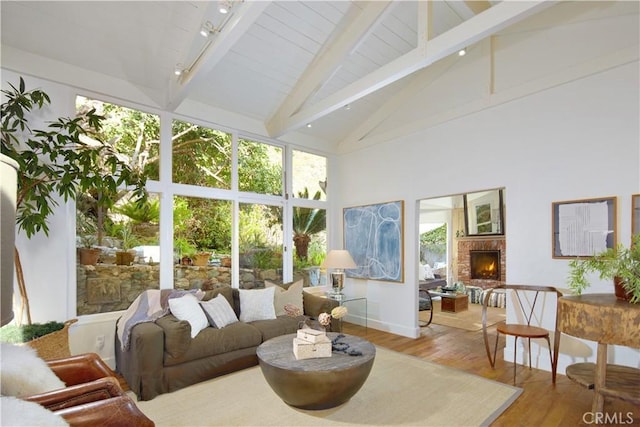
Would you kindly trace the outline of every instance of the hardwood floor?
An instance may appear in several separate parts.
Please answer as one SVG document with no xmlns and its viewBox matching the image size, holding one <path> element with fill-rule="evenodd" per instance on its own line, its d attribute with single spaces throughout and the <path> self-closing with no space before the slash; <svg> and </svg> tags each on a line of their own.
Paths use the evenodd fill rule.
<svg viewBox="0 0 640 427">
<path fill-rule="evenodd" d="M 524 389 L 523 393 L 491 426 L 552 426 L 609 425 L 640 425 L 640 409 L 629 403 L 613 399 L 605 399 L 605 413 L 598 424 L 590 412 L 593 392 L 574 383 L 563 375 L 558 375 L 556 385 L 552 384 L 550 372 L 533 369 L 518 364 L 517 369 L 516 386 Z M 376 345 L 411 355 L 510 385 L 513 385 L 513 363 L 502 361 L 499 351 L 495 369 L 491 368 L 487 358 L 481 331 L 473 332 L 434 324 L 421 328 L 422 336 L 416 340 L 381 331 L 344 322 L 343 332 L 363 337 Z M 503 337 L 499 345 L 504 346 Z"/>
</svg>

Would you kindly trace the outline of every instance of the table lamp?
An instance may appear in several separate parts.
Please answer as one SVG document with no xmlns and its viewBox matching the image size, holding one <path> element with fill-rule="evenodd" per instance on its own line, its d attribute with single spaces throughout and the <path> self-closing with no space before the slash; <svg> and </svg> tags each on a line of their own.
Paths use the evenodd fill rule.
<svg viewBox="0 0 640 427">
<path fill-rule="evenodd" d="M 342 296 L 342 292 L 345 276 L 344 269 L 356 268 L 357 266 L 353 259 L 347 250 L 330 250 L 321 266 L 324 268 L 331 268 L 335 270 L 331 274 L 331 283 L 333 290 L 333 296 Z"/>
</svg>

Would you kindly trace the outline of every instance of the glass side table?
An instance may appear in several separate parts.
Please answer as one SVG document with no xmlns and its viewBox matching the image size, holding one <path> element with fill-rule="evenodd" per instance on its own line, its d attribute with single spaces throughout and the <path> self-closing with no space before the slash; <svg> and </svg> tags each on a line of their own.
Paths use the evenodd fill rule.
<svg viewBox="0 0 640 427">
<path fill-rule="evenodd" d="M 367 297 L 348 297 L 344 295 L 327 294 L 327 297 L 334 300 L 338 302 L 340 306 L 347 306 L 348 303 L 357 302 L 359 301 L 364 303 L 364 312 L 365 332 L 368 332 L 368 316 Z M 340 323 L 340 333 L 342 330 L 342 319 L 339 319 Z"/>
</svg>

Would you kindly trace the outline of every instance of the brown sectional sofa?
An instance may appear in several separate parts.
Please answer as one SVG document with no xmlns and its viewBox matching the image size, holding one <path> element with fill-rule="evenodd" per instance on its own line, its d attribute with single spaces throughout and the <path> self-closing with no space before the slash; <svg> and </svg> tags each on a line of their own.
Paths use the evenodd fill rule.
<svg viewBox="0 0 640 427">
<path fill-rule="evenodd" d="M 129 350 L 123 351 L 116 333 L 115 349 L 117 370 L 126 380 L 130 388 L 137 396 L 139 400 L 149 400 L 160 394 L 171 392 L 208 379 L 252 366 L 257 365 L 256 348 L 263 342 L 274 337 L 295 332 L 305 317 L 317 318 L 321 312 L 329 312 L 338 305 L 337 301 L 303 291 L 304 316 L 295 317 L 281 316 L 271 320 L 262 320 L 246 323 L 240 321 L 219 329 L 210 326 L 201 331 L 194 339 L 190 337 L 191 328 L 188 322 L 179 320 L 170 313 L 154 322 L 140 323 L 131 330 Z M 222 294 L 230 303 L 239 318 L 240 312 L 239 290 L 227 287 L 205 292 L 204 301 L 208 300 Z M 335 319 L 332 328 L 337 326 Z"/>
</svg>

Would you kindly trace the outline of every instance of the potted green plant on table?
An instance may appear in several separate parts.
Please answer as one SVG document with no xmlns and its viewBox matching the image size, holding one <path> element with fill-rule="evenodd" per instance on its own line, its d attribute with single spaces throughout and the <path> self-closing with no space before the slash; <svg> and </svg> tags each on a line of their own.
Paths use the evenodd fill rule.
<svg viewBox="0 0 640 427">
<path fill-rule="evenodd" d="M 134 200 L 142 203 L 147 200 L 146 177 L 140 169 L 126 162 L 113 144 L 96 140 L 103 118 L 94 109 L 84 112 L 73 118 L 59 118 L 46 124 L 45 129 L 32 129 L 29 122 L 33 114 L 51 103 L 49 96 L 42 90 L 26 90 L 24 79 L 20 78 L 18 88 L 9 83 L 9 89 L 1 90 L 4 97 L 0 112 L 1 134 L 1 152 L 18 163 L 17 175 L 16 222 L 18 230 L 24 231 L 28 238 L 41 231 L 48 235 L 48 219 L 58 204 L 58 198 L 75 200 L 79 194 L 95 194 L 98 208 L 109 208 L 114 204 L 119 188 L 131 187 Z M 14 260 L 18 285 L 22 301 L 17 319 L 20 323 L 26 310 L 27 323 L 31 323 L 29 304 L 19 253 L 16 248 Z"/>
<path fill-rule="evenodd" d="M 567 283 L 574 293 L 579 294 L 590 285 L 586 277 L 588 273 L 598 273 L 601 279 L 613 279 L 616 290 L 616 296 L 621 299 L 625 299 L 633 303 L 640 303 L 640 234 L 633 236 L 630 248 L 619 243 L 615 248 L 610 248 L 590 258 L 582 259 L 575 259 L 570 262 L 570 275 Z"/>
</svg>

